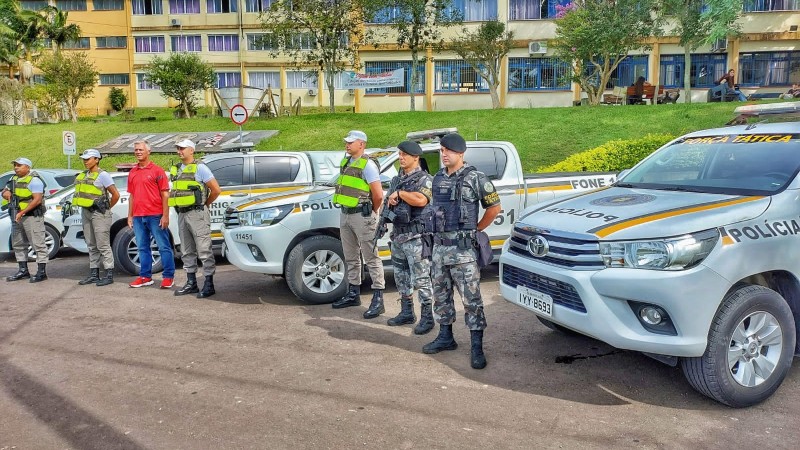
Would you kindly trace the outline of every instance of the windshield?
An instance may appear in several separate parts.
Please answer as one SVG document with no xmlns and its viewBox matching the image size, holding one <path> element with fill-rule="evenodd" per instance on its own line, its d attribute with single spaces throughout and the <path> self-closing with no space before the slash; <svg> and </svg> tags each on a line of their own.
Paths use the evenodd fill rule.
<svg viewBox="0 0 800 450">
<path fill-rule="evenodd" d="M 800 166 L 800 153 L 798 149 L 800 135 L 788 134 L 753 134 L 749 135 L 725 135 L 696 137 L 680 140 L 655 152 L 618 181 L 617 186 L 651 189 L 686 191 L 738 195 L 771 195 L 785 188 L 797 173 Z"/>
</svg>

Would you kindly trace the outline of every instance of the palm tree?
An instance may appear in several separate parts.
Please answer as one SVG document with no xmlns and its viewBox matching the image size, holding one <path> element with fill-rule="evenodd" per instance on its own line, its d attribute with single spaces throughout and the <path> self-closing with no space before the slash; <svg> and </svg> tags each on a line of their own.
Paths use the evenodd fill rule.
<svg viewBox="0 0 800 450">
<path fill-rule="evenodd" d="M 68 24 L 68 12 L 60 10 L 52 6 L 48 6 L 39 12 L 44 15 L 43 32 L 45 38 L 50 38 L 54 51 L 59 52 L 65 43 L 76 40 L 81 37 L 81 28 L 76 24 Z"/>
</svg>

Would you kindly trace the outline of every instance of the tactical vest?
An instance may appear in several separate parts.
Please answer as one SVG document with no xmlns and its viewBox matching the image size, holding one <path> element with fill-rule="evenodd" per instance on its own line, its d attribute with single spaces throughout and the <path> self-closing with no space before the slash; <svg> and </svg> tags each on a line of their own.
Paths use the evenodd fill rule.
<svg viewBox="0 0 800 450">
<path fill-rule="evenodd" d="M 398 204 L 394 208 L 395 218 L 391 223 L 402 226 L 412 223 L 422 223 L 432 215 L 432 210 L 430 202 L 423 207 L 415 207 L 400 199 Z M 425 179 L 427 173 L 421 170 L 419 170 L 405 179 L 398 182 L 398 186 L 403 187 L 414 187 L 418 188 L 421 181 Z"/>
<path fill-rule="evenodd" d="M 172 182 L 172 188 L 169 195 L 168 206 L 175 207 L 204 206 L 205 202 L 205 186 L 201 183 L 195 180 L 195 176 L 197 172 L 197 164 L 193 163 L 184 166 L 183 170 L 179 174 L 177 166 L 172 166 L 170 170 L 170 179 Z"/>
<path fill-rule="evenodd" d="M 99 188 L 94 184 L 101 172 L 97 172 L 89 172 L 87 177 L 87 172 L 79 173 L 76 178 L 75 193 L 73 197 L 72 204 L 84 208 L 89 208 L 93 206 L 98 199 L 106 198 L 106 188 Z"/>
<path fill-rule="evenodd" d="M 340 163 L 340 175 L 338 178 L 332 203 L 351 208 L 367 202 L 371 199 L 369 183 L 363 178 L 363 173 L 369 159 L 366 155 L 363 155 L 351 164 L 349 164 L 350 158 L 346 155 Z"/>
<path fill-rule="evenodd" d="M 32 171 L 27 176 L 20 178 L 15 175 L 11 179 L 13 183 L 12 194 L 17 198 L 19 211 L 26 209 L 33 197 L 33 193 L 29 190 L 29 185 L 33 178 L 39 178 L 44 185 L 44 182 L 37 173 Z M 39 214 L 43 214 L 46 209 L 44 205 L 44 198 L 41 203 L 37 208 Z M 3 206 L 9 202 L 4 199 L 3 200 Z"/>
<path fill-rule="evenodd" d="M 443 216 L 443 223 L 439 223 L 438 217 L 436 232 L 477 230 L 479 207 L 478 201 L 465 203 L 462 199 L 462 189 L 464 180 L 467 174 L 476 170 L 473 166 L 466 166 L 457 177 L 448 177 L 445 170 L 438 172 L 433 180 L 433 199 L 435 214 Z"/>
</svg>

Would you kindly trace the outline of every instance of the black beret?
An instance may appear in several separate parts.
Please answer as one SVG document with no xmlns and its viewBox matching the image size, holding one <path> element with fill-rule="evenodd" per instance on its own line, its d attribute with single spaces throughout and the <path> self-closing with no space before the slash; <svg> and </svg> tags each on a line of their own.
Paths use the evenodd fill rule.
<svg viewBox="0 0 800 450">
<path fill-rule="evenodd" d="M 413 141 L 403 141 L 396 147 L 401 151 L 407 154 L 414 156 L 418 156 L 422 154 L 422 149 L 419 144 Z"/>
<path fill-rule="evenodd" d="M 464 153 L 466 150 L 466 143 L 463 137 L 456 133 L 450 133 L 441 138 L 440 145 L 452 151 L 460 153 Z"/>
</svg>

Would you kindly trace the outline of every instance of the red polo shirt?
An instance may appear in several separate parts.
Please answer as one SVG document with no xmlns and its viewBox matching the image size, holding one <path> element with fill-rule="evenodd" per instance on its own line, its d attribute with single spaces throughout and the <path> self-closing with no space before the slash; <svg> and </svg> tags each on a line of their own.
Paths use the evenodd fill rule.
<svg viewBox="0 0 800 450">
<path fill-rule="evenodd" d="M 138 217 L 144 216 L 163 215 L 163 210 L 161 192 L 169 190 L 169 184 L 167 176 L 163 168 L 151 162 L 143 168 L 137 164 L 129 173 L 127 189 L 130 195 L 129 201 L 133 201 L 133 216 Z"/>
</svg>

